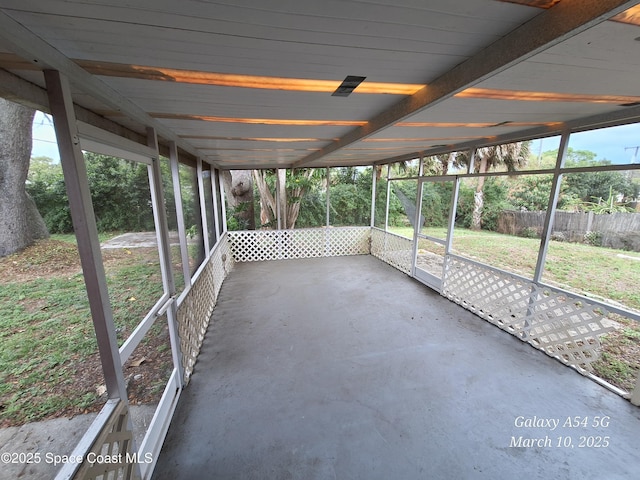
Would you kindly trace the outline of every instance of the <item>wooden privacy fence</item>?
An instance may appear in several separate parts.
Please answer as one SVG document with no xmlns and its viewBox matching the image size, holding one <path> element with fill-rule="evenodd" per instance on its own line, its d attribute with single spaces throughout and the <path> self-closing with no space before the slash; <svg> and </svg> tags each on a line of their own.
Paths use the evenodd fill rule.
<svg viewBox="0 0 640 480">
<path fill-rule="evenodd" d="M 606 247 L 636 251 L 640 251 L 640 213 L 629 213 L 595 214 L 591 212 L 574 212 L 556 211 L 554 220 L 552 239 L 574 242 L 584 242 Z M 540 237 L 544 224 L 546 212 L 542 211 L 518 211 L 508 210 L 502 212 L 498 220 L 498 232 L 507 234 L 522 236 Z"/>
</svg>

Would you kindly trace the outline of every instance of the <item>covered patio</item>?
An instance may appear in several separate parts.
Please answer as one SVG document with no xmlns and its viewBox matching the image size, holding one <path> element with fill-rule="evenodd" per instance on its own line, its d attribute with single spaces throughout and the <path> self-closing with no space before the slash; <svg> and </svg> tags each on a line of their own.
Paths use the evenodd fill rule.
<svg viewBox="0 0 640 480">
<path fill-rule="evenodd" d="M 483 478 L 514 478 L 526 471 L 529 478 L 629 479 L 640 469 L 640 459 L 635 448 L 640 421 L 638 408 L 439 295 L 370 255 L 317 259 L 286 260 L 239 264 L 226 280 L 211 319 L 191 383 L 181 399 L 164 444 L 153 479 L 201 478 L 294 479 L 358 478 L 366 479 Z M 560 421 L 559 425 L 529 424 L 534 419 Z M 577 427 L 565 425 L 569 418 Z"/>
<path fill-rule="evenodd" d="M 104 383 L 106 403 L 73 452 L 57 452 L 83 461 L 64 464 L 57 479 L 244 478 L 513 478 L 525 474 L 538 478 L 631 478 L 640 468 L 636 444 L 640 423 L 640 377 L 622 389 L 593 374 L 603 336 L 619 325 L 640 321 L 640 311 L 626 298 L 605 297 L 549 277 L 549 264 L 560 262 L 554 248 L 556 214 L 566 181 L 582 174 L 620 173 L 637 180 L 639 146 L 620 143 L 615 158 L 569 163 L 573 141 L 601 133 L 619 143 L 618 128 L 640 139 L 640 2 L 617 0 L 461 0 L 201 1 L 3 0 L 0 4 L 0 96 L 52 115 Z M 83 152 L 112 156 L 143 168 L 157 251 L 159 296 L 147 299 L 151 308 L 121 343 L 118 339 Z M 480 240 L 475 251 L 459 241 L 461 210 L 474 211 L 485 181 L 529 180 L 529 191 L 546 182 L 537 228 L 524 232 L 535 239 L 523 268 L 513 268 L 493 253 L 491 241 Z M 130 392 L 122 369 L 154 329 L 165 331 L 169 369 L 155 413 L 140 442 L 134 441 Z M 255 229 L 230 229 L 228 202 L 238 185 L 225 185 L 226 174 L 245 170 L 264 174 L 260 201 L 271 205 Z M 355 225 L 336 222 L 331 193 L 331 170 L 344 166 L 370 173 L 361 221 Z M 309 228 L 295 228 L 290 218 L 303 201 L 290 182 L 294 171 L 325 177 L 324 216 Z M 536 141 L 540 151 L 532 165 L 492 168 L 483 152 Z M 404 233 L 391 229 L 390 203 L 404 209 Z M 427 206 L 438 209 L 439 226 L 425 217 Z M 543 140 L 554 156 L 543 165 Z M 566 278 L 586 277 L 580 264 Z M 619 283 L 638 284 L 637 270 Z M 97 455 L 117 461 L 94 462 Z"/>
</svg>

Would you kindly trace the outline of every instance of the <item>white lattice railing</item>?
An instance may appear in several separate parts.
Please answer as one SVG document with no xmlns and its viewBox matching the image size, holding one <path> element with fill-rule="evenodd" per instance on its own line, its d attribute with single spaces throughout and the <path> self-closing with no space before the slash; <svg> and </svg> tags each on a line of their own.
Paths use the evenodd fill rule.
<svg viewBox="0 0 640 480">
<path fill-rule="evenodd" d="M 370 250 L 370 227 L 331 227 L 327 228 L 280 230 L 231 231 L 227 233 L 231 249 L 235 261 L 240 262 L 326 257 L 368 254 Z"/>
<path fill-rule="evenodd" d="M 194 277 L 191 287 L 182 294 L 178 300 L 177 319 L 184 372 L 184 382 L 188 383 L 198 356 L 214 307 L 217 301 L 217 297 L 223 282 L 233 266 L 233 259 L 227 237 L 223 237 L 213 251 L 209 260 Z"/>
<path fill-rule="evenodd" d="M 406 238 L 377 228 L 371 228 L 371 254 L 388 264 L 407 274 L 411 274 L 413 248 L 413 244 L 412 240 Z"/>
<path fill-rule="evenodd" d="M 520 277 L 453 255 L 445 257 L 445 273 L 442 292 L 444 296 L 472 311 L 482 318 L 513 334 L 566 364 L 573 366 L 583 373 L 591 372 L 591 363 L 598 359 L 600 346 L 599 336 L 614 329 L 603 322 L 607 313 L 601 306 L 590 305 L 584 301 L 548 287 L 542 287 Z"/>
<path fill-rule="evenodd" d="M 80 463 L 72 462 L 65 463 L 57 474 L 55 479 L 94 480 L 121 479 L 139 479 L 138 464 L 129 460 L 133 455 L 133 433 L 130 427 L 129 410 L 126 402 L 115 399 L 109 399 L 105 405 L 72 453 L 69 458 L 80 458 L 84 460 Z M 108 463 L 99 462 L 91 463 L 89 459 L 103 456 L 112 460 Z"/>
</svg>

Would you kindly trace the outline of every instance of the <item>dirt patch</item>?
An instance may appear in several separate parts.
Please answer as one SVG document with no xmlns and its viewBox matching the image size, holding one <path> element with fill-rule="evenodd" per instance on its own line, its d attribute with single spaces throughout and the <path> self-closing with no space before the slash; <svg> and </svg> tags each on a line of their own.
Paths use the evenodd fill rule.
<svg viewBox="0 0 640 480">
<path fill-rule="evenodd" d="M 25 282 L 39 278 L 66 277 L 79 273 L 81 269 L 77 247 L 71 243 L 50 239 L 38 240 L 35 244 L 7 257 L 0 258 L 0 275 L 4 282 Z"/>
</svg>

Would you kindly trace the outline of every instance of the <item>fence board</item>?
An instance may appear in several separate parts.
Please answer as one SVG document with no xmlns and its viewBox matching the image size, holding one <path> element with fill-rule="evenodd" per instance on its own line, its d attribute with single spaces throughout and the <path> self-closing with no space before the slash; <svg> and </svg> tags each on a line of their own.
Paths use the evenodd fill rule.
<svg viewBox="0 0 640 480">
<path fill-rule="evenodd" d="M 575 212 L 557 211 L 554 218 L 552 239 L 576 242 L 585 242 L 585 235 L 589 232 L 595 232 L 595 236 L 591 236 L 591 241 L 603 246 L 621 249 L 640 251 L 640 213 L 629 213 L 595 214 L 591 212 Z M 541 211 L 519 211 L 509 210 L 502 212 L 498 220 L 498 232 L 512 235 L 541 237 L 546 213 Z"/>
</svg>

